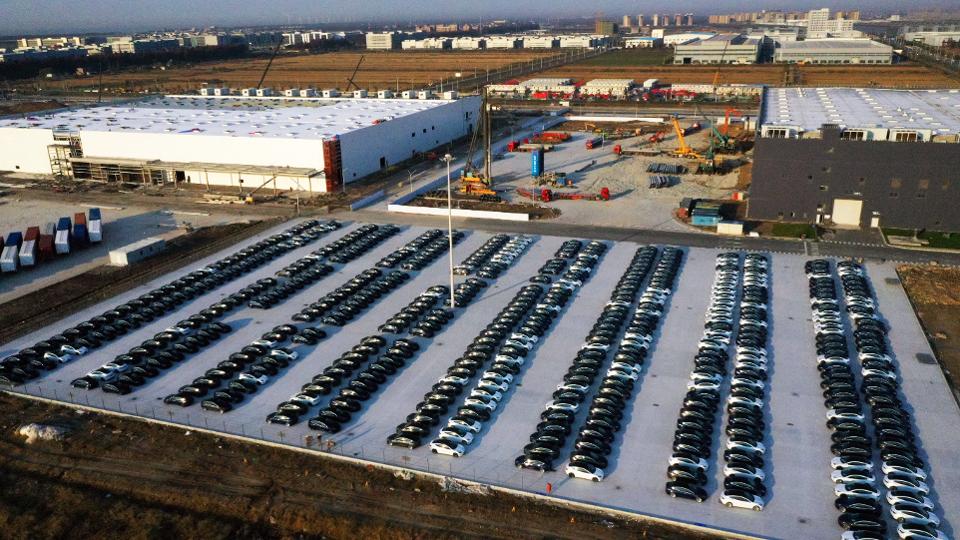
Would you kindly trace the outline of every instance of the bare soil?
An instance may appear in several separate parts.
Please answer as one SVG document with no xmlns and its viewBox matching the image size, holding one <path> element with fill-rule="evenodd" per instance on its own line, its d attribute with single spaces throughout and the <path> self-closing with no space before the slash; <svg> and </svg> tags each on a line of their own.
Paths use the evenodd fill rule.
<svg viewBox="0 0 960 540">
<path fill-rule="evenodd" d="M 955 393 L 960 389 L 960 268 L 929 265 L 900 265 L 897 270 L 902 283 L 935 353 Z"/>
<path fill-rule="evenodd" d="M 66 107 L 67 105 L 57 101 L 37 101 L 33 102 L 13 102 L 0 104 L 0 116 L 22 114 Z"/>
<path fill-rule="evenodd" d="M 5 538 L 22 539 L 123 537 L 132 539 L 173 538 L 235 539 L 258 538 L 367 538 L 390 539 L 439 538 L 566 538 L 579 540 L 631 538 L 692 539 L 721 538 L 642 519 L 629 520 L 568 509 L 506 494 L 481 495 L 446 492 L 436 483 L 415 479 L 403 480 L 383 470 L 341 463 L 326 457 L 236 441 L 112 416 L 85 413 L 5 394 L 0 394 L 0 473 L 0 528 Z M 63 441 L 40 441 L 28 446 L 15 432 L 18 426 L 32 422 L 65 426 L 70 433 Z"/>
</svg>

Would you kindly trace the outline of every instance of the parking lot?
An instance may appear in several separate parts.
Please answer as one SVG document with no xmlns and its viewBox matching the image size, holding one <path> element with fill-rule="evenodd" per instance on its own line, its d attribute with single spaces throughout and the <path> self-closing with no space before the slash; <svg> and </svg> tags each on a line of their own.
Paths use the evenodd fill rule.
<svg viewBox="0 0 960 540">
<path fill-rule="evenodd" d="M 186 407 L 165 405 L 162 400 L 278 325 L 290 323 L 297 312 L 428 230 L 420 227 L 404 227 L 350 262 L 331 264 L 335 270 L 266 310 L 240 306 L 218 319 L 233 330 L 123 396 L 72 387 L 71 382 L 194 313 L 363 226 L 349 223 L 188 301 L 143 326 L 13 390 L 193 426 L 304 447 L 306 436 L 323 436 L 319 449 L 543 494 L 551 483 L 551 496 L 757 536 L 784 538 L 835 538 L 840 535 L 830 475 L 831 435 L 824 422 L 824 413 L 803 255 L 771 254 L 767 396 L 764 404 L 767 502 L 762 512 L 726 508 L 717 502 L 723 483 L 722 431 L 727 413 L 719 409 L 708 473 L 707 500 L 700 504 L 664 495 L 665 472 L 676 425 L 710 299 L 717 250 L 687 247 L 641 374 L 625 407 L 602 483 L 566 478 L 563 468 L 585 414 L 579 414 L 552 473 L 522 470 L 514 466 L 544 409 L 639 245 L 628 242 L 610 242 L 587 279 L 577 288 L 538 341 L 492 415 L 460 458 L 430 454 L 429 443 L 437 428 L 414 450 L 386 445 L 386 439 L 446 371 L 567 238 L 539 236 L 473 299 L 432 337 L 409 337 L 421 347 L 396 373 L 388 377 L 336 435 L 310 430 L 306 421 L 318 412 L 315 406 L 293 426 L 270 425 L 264 418 L 365 336 L 378 335 L 379 326 L 430 287 L 448 283 L 446 251 L 422 269 L 408 271 L 410 278 L 364 309 L 342 327 L 322 325 L 328 336 L 315 345 L 285 343 L 301 356 L 224 414 L 203 410 L 198 402 Z M 960 473 L 951 465 L 960 441 L 960 414 L 937 364 L 923 361 L 917 354 L 932 354 L 892 265 L 867 263 L 865 269 L 877 296 L 878 309 L 888 322 L 890 344 L 899 366 L 902 391 L 913 418 L 943 533 L 952 538 L 951 516 L 960 508 Z M 0 346 L 0 359 L 236 251 L 231 249 L 74 315 L 47 329 Z M 493 235 L 482 231 L 467 231 L 455 248 L 455 263 L 459 263 Z M 287 223 L 250 240 L 250 244 L 291 227 Z M 442 423 L 454 412 L 439 415 Z"/>
</svg>

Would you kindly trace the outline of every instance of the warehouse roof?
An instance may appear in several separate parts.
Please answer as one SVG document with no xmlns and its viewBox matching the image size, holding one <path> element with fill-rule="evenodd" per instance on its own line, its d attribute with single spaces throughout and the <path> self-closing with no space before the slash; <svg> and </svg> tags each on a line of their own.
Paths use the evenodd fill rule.
<svg viewBox="0 0 960 540">
<path fill-rule="evenodd" d="M 814 40 L 794 41 L 784 41 L 780 43 L 780 48 L 787 52 L 791 52 L 807 50 L 842 50 L 846 52 L 853 50 L 859 50 L 868 49 L 878 51 L 892 51 L 892 47 L 869 39 L 812 39 Z"/>
<path fill-rule="evenodd" d="M 311 139 L 326 139 L 372 125 L 378 120 L 387 121 L 449 104 L 451 100 L 289 98 L 279 97 L 260 98 L 175 96 L 164 96 L 120 105 L 81 108 L 48 114 L 40 114 L 14 119 L 0 120 L 0 128 L 33 128 L 63 131 L 124 131 L 134 133 L 164 133 L 243 137 L 263 137 Z"/>
<path fill-rule="evenodd" d="M 765 92 L 761 121 L 762 125 L 795 126 L 806 131 L 817 131 L 824 124 L 835 124 L 848 128 L 929 129 L 938 134 L 960 134 L 960 90 L 902 90 L 850 88 L 768 88 Z"/>
</svg>

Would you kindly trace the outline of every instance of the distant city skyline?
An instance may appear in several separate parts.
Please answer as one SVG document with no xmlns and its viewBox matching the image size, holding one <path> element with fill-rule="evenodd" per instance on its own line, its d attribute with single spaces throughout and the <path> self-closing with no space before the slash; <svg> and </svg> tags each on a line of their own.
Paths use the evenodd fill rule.
<svg viewBox="0 0 960 540">
<path fill-rule="evenodd" d="M 88 0 L 79 4 L 72 0 L 0 0 L 0 35 L 13 36 L 58 33 L 74 33 L 148 30 L 169 28 L 287 24 L 312 25 L 351 22 L 404 22 L 432 20 L 471 21 L 481 18 L 531 18 L 537 20 L 586 16 L 602 10 L 610 20 L 617 21 L 623 14 L 692 12 L 703 15 L 741 11 L 776 10 L 805 10 L 822 7 L 845 10 L 894 11 L 905 9 L 958 8 L 954 0 L 915 0 L 906 5 L 900 0 L 845 1 L 841 0 L 713 0 L 638 1 L 618 0 L 596 0 L 586 5 L 580 0 L 537 0 L 521 3 L 510 0 L 487 0 L 483 2 L 406 0 L 398 10 L 396 0 L 365 0 L 361 2 L 342 0 L 215 0 L 204 3 L 184 0 L 166 0 L 157 3 L 134 0 Z"/>
</svg>

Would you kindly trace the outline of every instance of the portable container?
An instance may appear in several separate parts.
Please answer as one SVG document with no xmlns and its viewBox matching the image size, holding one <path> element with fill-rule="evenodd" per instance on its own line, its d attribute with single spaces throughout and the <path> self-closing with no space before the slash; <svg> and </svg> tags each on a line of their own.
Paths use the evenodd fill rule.
<svg viewBox="0 0 960 540">
<path fill-rule="evenodd" d="M 19 266 L 26 267 L 34 266 L 36 262 L 36 256 L 40 234 L 40 228 L 35 226 L 27 229 L 24 239 L 19 252 Z"/>
<path fill-rule="evenodd" d="M 71 245 L 71 234 L 72 224 L 69 217 L 60 217 L 56 227 L 54 242 L 57 255 L 58 254 L 69 254 Z"/>
<path fill-rule="evenodd" d="M 74 225 L 80 224 L 87 225 L 87 219 L 86 214 L 82 213 L 84 212 L 78 212 L 80 213 L 75 213 L 74 218 L 74 222 L 73 220 Z"/>
<path fill-rule="evenodd" d="M 544 169 L 544 152 L 543 147 L 531 152 L 531 175 L 534 177 L 539 177 L 543 175 Z"/>
<path fill-rule="evenodd" d="M 98 243 L 102 241 L 102 226 L 101 213 L 99 208 L 91 208 L 88 213 L 89 217 L 87 225 L 87 230 L 90 243 Z"/>
<path fill-rule="evenodd" d="M 23 241 L 23 235 L 18 231 L 16 232 L 11 232 L 7 237 L 0 255 L 0 271 L 5 272 L 16 272 L 19 267 L 19 251 Z"/>
<path fill-rule="evenodd" d="M 73 227 L 72 242 L 75 248 L 85 247 L 89 242 L 87 228 L 86 224 L 82 223 L 76 223 Z"/>
</svg>

